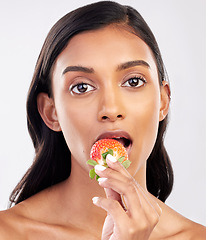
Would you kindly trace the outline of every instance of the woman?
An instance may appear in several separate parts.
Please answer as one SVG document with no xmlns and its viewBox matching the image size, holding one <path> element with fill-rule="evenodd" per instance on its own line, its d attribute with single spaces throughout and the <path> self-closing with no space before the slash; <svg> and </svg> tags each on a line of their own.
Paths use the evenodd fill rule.
<svg viewBox="0 0 206 240">
<path fill-rule="evenodd" d="M 170 88 L 165 75 L 164 66 L 158 46 L 150 29 L 136 10 L 110 1 L 96 3 L 76 10 L 68 14 L 58 21 L 48 34 L 37 62 L 27 101 L 28 127 L 36 152 L 34 163 L 11 194 L 11 201 L 15 206 L 0 213 L 0 235 L 2 239 L 99 239 L 155 239 L 205 239 L 206 231 L 204 227 L 184 218 L 164 204 L 172 189 L 173 181 L 173 176 L 171 164 L 163 143 L 163 136 L 166 128 L 170 99 Z M 109 154 L 106 161 L 110 168 L 105 169 L 98 165 L 95 169 L 100 178 L 98 182 L 89 178 L 88 174 L 91 168 L 86 163 L 89 158 L 92 145 L 98 140 L 104 138 L 121 138 L 123 142 L 127 141 L 127 149 L 131 165 L 127 170 L 113 157 Z"/>
</svg>

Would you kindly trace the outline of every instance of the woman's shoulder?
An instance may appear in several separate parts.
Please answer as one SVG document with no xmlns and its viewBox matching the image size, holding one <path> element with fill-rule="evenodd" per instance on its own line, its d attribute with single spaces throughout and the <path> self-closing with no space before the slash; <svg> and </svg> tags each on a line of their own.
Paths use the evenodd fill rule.
<svg viewBox="0 0 206 240">
<path fill-rule="evenodd" d="M 205 240 L 206 238 L 206 227 L 200 224 L 194 222 L 190 220 L 186 219 L 185 222 L 185 226 L 184 231 L 185 229 L 184 233 L 188 240 L 192 239 L 199 240 Z"/>
<path fill-rule="evenodd" d="M 162 209 L 162 214 L 154 232 L 154 239 L 163 239 L 180 240 L 178 239 L 185 240 L 205 240 L 206 238 L 206 227 L 200 224 L 196 223 L 177 212 L 166 204 L 158 200 L 159 205 Z"/>
<path fill-rule="evenodd" d="M 49 225 L 42 222 L 36 220 L 31 217 L 24 205 L 25 204 L 19 204 L 9 209 L 2 211 L 0 211 L 0 240 L 15 239 L 15 240 L 34 239 L 43 239 L 39 236 L 40 228 L 43 237 L 44 232 L 51 232 L 52 228 L 49 229 Z"/>
<path fill-rule="evenodd" d="M 206 238 L 206 227 L 191 220 L 183 216 L 170 208 L 168 208 L 168 212 L 166 211 L 168 215 L 167 216 L 166 219 L 168 219 L 165 223 L 167 225 L 168 229 L 172 230 L 170 235 L 171 239 L 177 240 L 181 239 L 184 240 L 194 240 L 192 239 L 199 240 L 205 240 Z M 168 216 L 172 219 L 169 220 L 168 217 Z"/>
<path fill-rule="evenodd" d="M 22 202 L 11 208 L 0 212 L 0 240 L 9 240 L 13 239 L 18 240 L 30 240 L 36 239 L 40 240 L 49 239 L 56 239 L 79 240 L 83 238 L 92 240 L 93 239 L 97 240 L 95 237 L 90 235 L 87 231 L 81 231 L 76 227 L 72 225 L 64 225 L 53 223 L 50 218 L 49 214 L 42 216 L 40 215 L 37 219 L 34 215 L 30 209 L 28 209 L 27 202 Z M 45 222 L 45 217 L 47 219 Z"/>
<path fill-rule="evenodd" d="M 17 212 L 16 209 L 13 208 L 2 211 L 0 211 L 0 240 L 15 239 L 19 239 L 20 237 L 19 238 L 21 231 L 21 227 L 25 221 L 25 220 L 22 215 Z"/>
</svg>

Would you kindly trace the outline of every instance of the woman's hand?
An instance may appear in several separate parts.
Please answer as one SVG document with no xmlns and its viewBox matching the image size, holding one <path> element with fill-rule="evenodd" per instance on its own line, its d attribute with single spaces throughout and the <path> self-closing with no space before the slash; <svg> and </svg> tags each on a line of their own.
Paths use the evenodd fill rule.
<svg viewBox="0 0 206 240">
<path fill-rule="evenodd" d="M 95 172 L 100 176 L 99 183 L 105 190 L 107 198 L 102 198 L 97 197 L 93 198 L 94 204 L 102 208 L 107 211 L 107 216 L 104 223 L 102 234 L 102 240 L 133 240 L 131 239 L 140 240 L 144 240 L 148 239 L 151 233 L 158 222 L 161 214 L 161 209 L 157 203 L 152 199 L 134 179 L 122 165 L 112 156 L 108 155 L 106 160 L 109 168 L 105 168 L 99 165 L 95 166 Z"/>
</svg>

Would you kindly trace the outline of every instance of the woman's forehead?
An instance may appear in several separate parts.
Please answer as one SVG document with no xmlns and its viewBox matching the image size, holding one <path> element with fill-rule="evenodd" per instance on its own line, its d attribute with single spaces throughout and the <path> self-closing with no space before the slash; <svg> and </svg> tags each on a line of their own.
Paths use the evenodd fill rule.
<svg viewBox="0 0 206 240">
<path fill-rule="evenodd" d="M 99 30 L 86 31 L 76 35 L 72 38 L 70 40 L 67 46 L 58 57 L 56 63 L 56 67 L 62 65 L 66 64 L 89 66 L 93 67 L 97 67 L 104 64 L 112 64 L 115 66 L 126 62 L 137 61 L 143 61 L 147 63 L 152 69 L 156 69 L 155 59 L 151 50 L 145 42 L 133 33 L 124 28 L 112 26 L 108 26 Z"/>
</svg>

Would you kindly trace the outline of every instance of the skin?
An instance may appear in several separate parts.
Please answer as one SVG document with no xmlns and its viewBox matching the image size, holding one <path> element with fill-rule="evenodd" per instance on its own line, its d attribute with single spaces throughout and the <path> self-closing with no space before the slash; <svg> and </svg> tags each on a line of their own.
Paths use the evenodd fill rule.
<svg viewBox="0 0 206 240">
<path fill-rule="evenodd" d="M 206 229 L 180 215 L 150 194 L 146 188 L 146 160 L 152 150 L 156 139 L 159 121 L 163 120 L 167 115 L 169 106 L 169 86 L 167 82 L 163 82 L 163 86 L 159 85 L 156 64 L 150 49 L 140 38 L 118 26 L 109 26 L 104 29 L 81 33 L 71 39 L 68 45 L 58 57 L 53 68 L 52 81 L 53 97 L 49 98 L 46 94 L 42 93 L 38 96 L 38 109 L 44 121 L 48 127 L 55 131 L 62 131 L 71 153 L 72 166 L 71 175 L 67 180 L 37 194 L 10 209 L 0 213 L 0 239 L 100 239 L 109 240 L 142 239 L 206 239 Z M 99 183 L 89 178 L 88 174 L 91 167 L 86 164 L 93 144 L 101 134 L 110 131 L 117 133 L 121 130 L 128 133 L 132 140 L 132 146 L 129 152 L 129 158 L 132 163 L 128 170 L 124 169 L 121 164 L 109 156 L 107 162 L 110 168 L 103 171 L 97 167 L 96 171 L 100 177 Z M 148 65 L 143 64 L 132 66 L 127 63 L 138 60 L 145 61 Z M 80 90 L 82 82 L 87 84 L 86 92 L 78 92 L 77 83 Z M 130 85 L 128 79 L 138 79 L 139 83 L 135 87 Z M 74 68 L 67 68 L 71 66 L 82 66 L 85 70 Z"/>
</svg>

